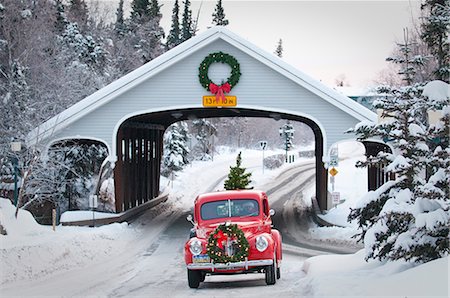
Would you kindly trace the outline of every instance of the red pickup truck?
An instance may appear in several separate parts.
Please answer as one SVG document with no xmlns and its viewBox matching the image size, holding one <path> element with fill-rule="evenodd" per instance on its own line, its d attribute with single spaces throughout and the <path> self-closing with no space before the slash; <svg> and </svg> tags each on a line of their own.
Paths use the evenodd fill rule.
<svg viewBox="0 0 450 298">
<path fill-rule="evenodd" d="M 202 194 L 195 198 L 194 217 L 188 215 L 188 220 L 192 222 L 194 226 L 191 230 L 190 239 L 186 242 L 184 252 L 189 287 L 196 288 L 204 281 L 206 275 L 238 273 L 264 272 L 266 285 L 273 285 L 280 276 L 280 268 L 282 257 L 282 247 L 281 234 L 276 229 L 272 229 L 272 222 L 271 217 L 275 211 L 270 210 L 267 196 L 264 192 L 256 190 L 233 190 Z"/>
</svg>

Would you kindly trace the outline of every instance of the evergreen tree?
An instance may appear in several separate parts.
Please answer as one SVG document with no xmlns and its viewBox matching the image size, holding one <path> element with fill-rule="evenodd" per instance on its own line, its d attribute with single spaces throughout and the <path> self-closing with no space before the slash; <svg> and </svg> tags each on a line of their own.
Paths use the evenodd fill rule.
<svg viewBox="0 0 450 298">
<path fill-rule="evenodd" d="M 117 35 L 122 36 L 126 33 L 126 27 L 124 19 L 124 13 L 123 8 L 124 0 L 120 0 L 119 2 L 119 6 L 116 12 L 116 22 L 114 26 L 115 27 L 115 31 Z"/>
<path fill-rule="evenodd" d="M 409 34 L 407 29 L 404 29 L 404 43 L 398 43 L 397 46 L 399 50 L 399 55 L 387 58 L 386 61 L 396 64 L 400 65 L 400 71 L 397 73 L 402 76 L 407 85 L 411 85 L 414 81 L 414 77 L 419 67 L 423 66 L 425 62 L 425 58 L 420 55 L 412 55 L 413 49 L 413 45 L 409 39 Z"/>
<path fill-rule="evenodd" d="M 217 4 L 216 5 L 215 10 L 212 16 L 213 16 L 213 19 L 212 24 L 216 26 L 226 26 L 230 23 L 229 22 L 225 17 L 224 9 L 223 8 L 222 4 L 222 0 L 218 0 Z"/>
<path fill-rule="evenodd" d="M 449 38 L 450 16 L 450 0 L 426 0 L 422 6 L 422 10 L 426 12 L 422 25 L 422 38 L 425 42 L 433 55 L 437 61 L 437 67 L 435 74 L 437 79 L 446 82 L 450 82 L 450 45 Z"/>
<path fill-rule="evenodd" d="M 83 32 L 87 30 L 88 26 L 89 13 L 88 10 L 87 6 L 84 0 L 71 0 L 68 8 L 68 12 L 69 20 L 72 22 L 76 22 Z"/>
<path fill-rule="evenodd" d="M 149 0 L 133 0 L 131 4 L 132 12 L 131 11 L 131 16 L 134 21 L 139 22 L 147 21 L 150 17 L 150 10 L 149 12 L 150 5 Z"/>
<path fill-rule="evenodd" d="M 182 17 L 181 34 L 181 41 L 185 41 L 189 39 L 193 36 L 195 35 L 195 33 L 193 27 L 192 16 L 192 12 L 190 8 L 191 2 L 190 4 L 190 0 L 185 0 L 184 3 L 184 8 Z"/>
<path fill-rule="evenodd" d="M 187 126 L 185 122 L 180 122 L 174 124 L 170 126 L 164 136 L 164 148 L 163 169 L 162 173 L 166 176 L 170 175 L 172 172 L 181 170 L 186 165 L 189 163 L 188 157 L 189 149 L 187 143 L 188 139 Z"/>
<path fill-rule="evenodd" d="M 150 18 L 157 18 L 155 17 L 161 18 L 162 16 L 161 12 L 160 11 L 160 7 L 163 6 L 159 4 L 158 1 L 159 0 L 151 0 L 149 7 L 149 14 Z"/>
<path fill-rule="evenodd" d="M 146 63 L 152 60 L 164 52 L 162 41 L 164 37 L 164 32 L 160 24 L 161 15 L 159 12 L 159 5 L 156 0 L 151 3 L 147 0 L 134 0 L 132 3 L 132 11 L 128 29 L 130 33 L 129 39 L 127 40 L 132 46 L 142 63 Z"/>
<path fill-rule="evenodd" d="M 196 131 L 196 139 L 198 142 L 194 149 L 195 156 L 201 160 L 212 160 L 212 154 L 214 149 L 212 145 L 211 138 L 215 135 L 217 130 L 215 126 L 209 121 L 205 119 L 197 119 L 192 122 L 193 126 Z"/>
<path fill-rule="evenodd" d="M 277 47 L 274 53 L 279 57 L 282 58 L 283 52 L 282 39 L 280 38 L 278 42 Z"/>
<path fill-rule="evenodd" d="M 359 166 L 387 166 L 386 171 L 395 175 L 395 180 L 389 181 L 362 199 L 358 207 L 350 211 L 349 220 L 356 220 L 361 230 L 360 238 L 366 247 L 366 258 L 376 258 L 382 260 L 394 260 L 401 259 L 426 262 L 448 254 L 449 210 L 450 206 L 448 196 L 439 188 L 448 181 L 448 177 L 443 174 L 448 167 L 448 161 L 439 163 L 435 158 L 446 154 L 438 145 L 434 151 L 430 150 L 432 143 L 436 140 L 435 135 L 427 126 L 424 115 L 425 111 L 434 106 L 421 95 L 422 85 L 409 85 L 401 87 L 379 87 L 379 92 L 385 95 L 374 103 L 374 107 L 383 110 L 382 116 L 388 119 L 377 124 L 360 123 L 354 130 L 361 141 L 371 138 L 378 138 L 392 145 L 394 152 L 381 152 L 376 156 L 369 156 L 365 162 L 358 162 Z M 404 56 L 389 60 L 401 65 L 400 73 L 405 81 L 410 83 L 414 65 L 409 58 L 410 49 L 406 43 L 399 45 Z M 431 170 L 431 177 L 427 180 L 425 174 L 430 165 L 435 165 Z"/>
<path fill-rule="evenodd" d="M 166 46 L 167 49 L 170 49 L 176 46 L 181 43 L 181 35 L 179 19 L 179 7 L 178 0 L 175 0 L 172 17 L 172 20 L 171 29 L 168 36 Z"/>
<path fill-rule="evenodd" d="M 56 13 L 56 19 L 55 23 L 56 33 L 60 34 L 61 33 L 64 31 L 66 26 L 68 22 L 65 14 L 65 10 L 64 5 L 62 2 L 62 0 L 55 0 L 57 1 L 55 3 L 57 15 Z"/>
<path fill-rule="evenodd" d="M 230 171 L 228 175 L 228 179 L 224 181 L 224 188 L 227 190 L 231 190 L 246 189 L 251 182 L 250 178 L 252 174 L 250 173 L 246 173 L 246 169 L 241 167 L 242 160 L 241 159 L 241 153 L 240 151 L 236 159 L 236 166 L 232 167 L 231 165 L 230 170 Z"/>
</svg>

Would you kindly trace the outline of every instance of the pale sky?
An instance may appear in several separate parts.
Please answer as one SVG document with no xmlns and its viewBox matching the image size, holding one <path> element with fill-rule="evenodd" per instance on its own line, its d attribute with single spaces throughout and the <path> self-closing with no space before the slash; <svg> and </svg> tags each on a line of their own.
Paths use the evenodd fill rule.
<svg viewBox="0 0 450 298">
<path fill-rule="evenodd" d="M 372 84 L 381 70 L 388 66 L 384 59 L 392 53 L 396 43 L 403 40 L 403 28 L 411 26 L 413 18 L 417 19 L 420 2 L 415 0 L 379 1 L 313 1 L 293 0 L 289 1 L 247 0 L 222 0 L 226 16 L 230 23 L 227 28 L 259 47 L 268 52 L 273 53 L 281 37 L 283 41 L 283 59 L 294 67 L 329 86 L 334 86 L 337 76 L 345 75 L 347 82 L 353 87 L 365 87 Z M 195 19 L 201 4 L 198 30 L 202 32 L 212 25 L 212 16 L 217 0 L 191 1 L 192 14 Z M 161 24 L 168 35 L 170 28 L 174 0 L 159 0 L 163 17 Z M 100 0 L 111 4 L 120 0 Z M 183 0 L 179 0 L 181 12 Z"/>
<path fill-rule="evenodd" d="M 230 23 L 227 28 L 266 51 L 274 52 L 279 38 L 282 38 L 284 51 L 283 59 L 291 65 L 330 86 L 334 85 L 336 77 L 343 73 L 352 87 L 364 87 L 372 82 L 381 70 L 387 66 L 385 58 L 391 54 L 396 41 L 402 41 L 404 28 L 412 24 L 412 15 L 417 17 L 419 1 L 254 1 L 222 0 L 226 16 Z M 212 16 L 217 0 L 203 1 L 199 21 L 200 32 L 211 26 Z M 174 0 L 171 1 L 162 1 L 163 25 L 165 31 L 169 32 Z M 196 16 L 201 1 L 192 1 L 193 16 Z"/>
</svg>

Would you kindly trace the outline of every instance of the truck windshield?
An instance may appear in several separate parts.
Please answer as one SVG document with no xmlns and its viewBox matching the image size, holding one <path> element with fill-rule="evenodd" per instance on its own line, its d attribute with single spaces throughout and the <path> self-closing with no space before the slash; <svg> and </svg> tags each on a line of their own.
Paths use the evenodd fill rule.
<svg viewBox="0 0 450 298">
<path fill-rule="evenodd" d="M 204 203 L 201 207 L 200 213 L 203 220 L 208 220 L 213 219 L 233 217 L 259 216 L 259 205 L 257 200 L 251 199 L 232 199 L 234 200 L 227 199 L 229 200 L 224 200 Z"/>
</svg>

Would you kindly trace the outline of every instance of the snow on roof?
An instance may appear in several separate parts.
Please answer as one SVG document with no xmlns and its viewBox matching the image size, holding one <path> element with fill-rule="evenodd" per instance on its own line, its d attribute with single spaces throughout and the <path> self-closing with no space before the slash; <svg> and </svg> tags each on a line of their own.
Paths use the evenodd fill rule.
<svg viewBox="0 0 450 298">
<path fill-rule="evenodd" d="M 29 133 L 26 141 L 28 145 L 39 142 L 43 139 L 47 138 L 98 108 L 114 99 L 128 90 L 136 86 L 174 64 L 189 56 L 194 52 L 215 41 L 221 39 L 248 54 L 260 62 L 266 65 L 342 110 L 362 121 L 367 120 L 376 121 L 377 117 L 373 112 L 345 96 L 326 86 L 285 62 L 280 58 L 259 48 L 225 28 L 220 26 L 215 26 L 177 46 L 144 65 L 108 85 L 89 96 L 57 115 L 45 122 Z"/>
</svg>

